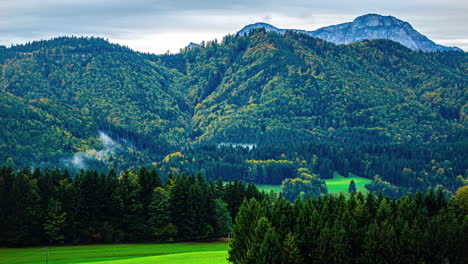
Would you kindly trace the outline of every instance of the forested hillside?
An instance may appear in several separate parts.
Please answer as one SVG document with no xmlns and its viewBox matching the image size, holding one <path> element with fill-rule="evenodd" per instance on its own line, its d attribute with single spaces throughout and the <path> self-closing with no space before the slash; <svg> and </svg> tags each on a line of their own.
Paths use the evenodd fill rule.
<svg viewBox="0 0 468 264">
<path fill-rule="evenodd" d="M 340 139 L 365 135 L 369 142 L 419 142 L 438 141 L 464 130 L 463 125 L 466 114 L 462 108 L 467 101 L 466 54 L 455 52 L 452 66 L 444 64 L 446 54 L 413 52 L 394 42 L 382 40 L 339 46 L 301 34 L 287 33 L 283 36 L 275 33 L 266 33 L 260 31 L 248 37 L 227 36 L 222 44 L 209 43 L 206 48 L 195 48 L 182 54 L 188 83 L 191 88 L 191 101 L 195 106 L 192 122 L 194 138 L 204 140 L 262 143 L 269 140 L 290 142 L 331 136 Z"/>
<path fill-rule="evenodd" d="M 134 150 L 150 154 L 167 152 L 183 138 L 187 132 L 189 116 L 189 109 L 185 102 L 181 85 L 175 79 L 182 74 L 167 69 L 145 59 L 142 55 L 120 46 L 111 44 L 101 39 L 91 38 L 60 38 L 48 41 L 35 42 L 21 46 L 15 46 L 4 51 L 0 84 L 2 88 L 2 105 L 11 105 L 13 101 L 22 102 L 15 111 L 2 113 L 2 127 L 10 133 L 2 136 L 1 149 L 9 148 L 9 151 L 2 151 L 2 155 L 8 155 L 21 164 L 32 162 L 57 162 L 55 152 L 62 152 L 62 157 L 81 151 L 100 148 L 97 130 L 102 130 Z M 30 142 L 16 138 L 23 133 L 30 133 L 31 137 L 57 138 L 58 145 L 44 142 Z M 44 158 L 20 159 L 21 148 L 28 148 L 34 155 Z M 29 122 L 35 122 L 36 130 L 28 128 Z M 147 162 L 149 158 L 139 158 L 139 162 Z M 40 127 L 55 131 L 49 133 Z M 54 118 L 59 124 L 53 123 Z M 30 116 L 35 113 L 35 117 Z"/>
<path fill-rule="evenodd" d="M 8 161 L 9 165 L 38 167 L 57 166 L 127 169 L 141 164 L 152 165 L 162 171 L 201 171 L 210 178 L 241 179 L 248 181 L 280 184 L 284 179 L 298 177 L 303 172 L 328 179 L 336 170 L 346 177 L 349 172 L 372 179 L 375 190 L 393 190 L 391 195 L 398 196 L 393 185 L 402 187 L 404 191 L 440 187 L 452 192 L 466 183 L 468 158 L 467 151 L 468 98 L 467 55 L 463 52 L 424 53 L 412 51 L 394 42 L 383 40 L 366 41 L 345 45 L 336 45 L 306 35 L 289 32 L 282 35 L 257 29 L 248 36 L 227 36 L 220 42 L 214 41 L 173 54 L 157 55 L 138 53 L 98 38 L 63 37 L 0 49 L 0 115 L 0 162 Z M 233 144 L 252 144 L 253 150 L 218 146 Z"/>
</svg>

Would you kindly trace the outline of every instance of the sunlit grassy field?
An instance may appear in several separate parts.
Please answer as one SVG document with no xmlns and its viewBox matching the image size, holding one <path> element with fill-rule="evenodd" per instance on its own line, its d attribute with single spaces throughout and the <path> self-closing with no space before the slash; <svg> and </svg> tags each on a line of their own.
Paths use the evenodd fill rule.
<svg viewBox="0 0 468 264">
<path fill-rule="evenodd" d="M 360 191 L 364 193 L 368 190 L 364 186 L 372 181 L 369 179 L 360 177 L 356 175 L 350 173 L 350 177 L 346 178 L 335 172 L 334 175 L 334 179 L 325 179 L 326 184 L 329 192 L 331 194 L 347 193 L 348 191 L 349 185 L 352 179 L 356 183 L 357 191 Z M 269 185 L 257 184 L 257 187 L 261 190 L 268 192 L 271 190 L 278 192 L 281 190 L 281 185 Z"/>
<path fill-rule="evenodd" d="M 337 173 L 334 173 L 334 179 L 328 179 L 324 180 L 326 183 L 328 190 L 329 193 L 334 194 L 338 194 L 342 192 L 346 193 L 348 190 L 351 180 L 355 180 L 354 181 L 356 185 L 357 191 L 360 191 L 364 193 L 367 192 L 365 185 L 370 183 L 372 180 L 365 178 L 360 177 L 350 173 L 350 177 L 346 178 L 342 176 Z"/>
<path fill-rule="evenodd" d="M 181 243 L 159 244 L 129 244 L 107 245 L 74 246 L 52 247 L 48 248 L 48 264 L 79 264 L 83 263 L 90 264 L 138 264 L 169 263 L 186 264 L 190 263 L 211 264 L 227 263 L 227 258 L 228 242 L 211 242 L 207 243 Z M 6 249 L 2 248 L 0 251 L 0 263 L 29 264 L 41 264 L 45 263 L 45 248 L 34 248 Z"/>
</svg>

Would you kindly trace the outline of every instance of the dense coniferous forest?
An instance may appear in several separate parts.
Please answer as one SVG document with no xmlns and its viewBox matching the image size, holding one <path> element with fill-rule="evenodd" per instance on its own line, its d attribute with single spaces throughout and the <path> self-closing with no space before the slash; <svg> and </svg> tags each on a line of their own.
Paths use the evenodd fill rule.
<svg viewBox="0 0 468 264">
<path fill-rule="evenodd" d="M 395 197 L 400 197 L 409 192 L 414 193 L 419 190 L 424 192 L 431 188 L 445 190 L 451 195 L 460 187 L 467 184 L 467 169 L 468 159 L 467 150 L 468 146 L 466 141 L 453 143 L 401 144 L 370 145 L 321 142 L 297 145 L 267 146 L 259 146 L 251 150 L 243 148 L 221 147 L 206 144 L 183 151 L 185 152 L 167 156 L 160 165 L 161 170 L 170 172 L 172 167 L 195 173 L 201 171 L 210 179 L 216 179 L 220 177 L 227 181 L 232 181 L 236 179 L 263 184 L 280 184 L 287 178 L 295 178 L 304 173 L 313 174 L 322 179 L 332 178 L 334 170 L 347 177 L 352 173 L 364 177 L 377 180 L 369 187 L 376 193 L 383 192 L 386 196 Z"/>
<path fill-rule="evenodd" d="M 19 246 L 131 242 L 202 241 L 218 239 L 232 232 L 228 259 L 234 263 L 456 263 L 462 263 L 466 259 L 467 231 L 467 209 L 468 187 L 461 187 L 451 199 L 447 199 L 442 191 L 407 195 L 398 200 L 372 194 L 352 193 L 347 198 L 343 195 L 321 195 L 317 198 L 298 198 L 293 204 L 281 196 L 259 192 L 253 183 L 247 185 L 240 181 L 225 184 L 221 181 L 206 181 L 202 175 L 169 174 L 162 177 L 156 170 L 143 167 L 136 171 L 122 171 L 118 176 L 112 168 L 109 173 L 99 173 L 95 170 L 83 170 L 74 175 L 65 170 L 56 169 L 34 170 L 27 168 L 15 171 L 10 166 L 2 166 L 0 170 L 0 216 L 2 220 L 0 231 L 0 246 Z"/>
<path fill-rule="evenodd" d="M 451 201 L 445 200 L 442 193 L 429 192 L 426 196 L 419 193 L 413 196 L 408 195 L 399 200 L 394 200 L 369 194 L 365 196 L 361 193 L 353 194 L 347 199 L 343 196 L 325 196 L 318 199 L 298 199 L 292 204 L 281 198 L 271 201 L 245 200 L 238 213 L 229 252 L 229 260 L 235 263 L 403 263 L 465 263 L 467 256 L 467 222 L 466 199 L 467 186 L 464 186 Z"/>
<path fill-rule="evenodd" d="M 21 246 L 69 244 L 182 241 L 193 240 L 211 240 L 226 236 L 232 228 L 234 218 L 243 200 L 253 198 L 261 200 L 266 198 L 266 194 L 259 192 L 254 184 L 247 185 L 239 181 L 223 185 L 223 182 L 206 181 L 201 175 L 169 174 L 161 178 L 155 169 L 148 170 L 144 166 L 135 172 L 126 171 L 117 175 L 113 169 L 106 174 L 91 170 L 81 171 L 74 175 L 65 170 L 36 169 L 32 171 L 28 168 L 16 171 L 6 165 L 0 168 L 0 218 L 2 222 L 0 229 L 0 246 Z"/>
</svg>

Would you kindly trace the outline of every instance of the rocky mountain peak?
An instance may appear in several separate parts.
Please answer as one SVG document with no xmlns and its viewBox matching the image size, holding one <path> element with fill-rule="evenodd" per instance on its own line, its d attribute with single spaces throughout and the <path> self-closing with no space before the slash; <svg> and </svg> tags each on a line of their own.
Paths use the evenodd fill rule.
<svg viewBox="0 0 468 264">
<path fill-rule="evenodd" d="M 337 44 L 347 44 L 364 40 L 383 39 L 391 40 L 399 43 L 413 50 L 419 50 L 428 52 L 441 51 L 462 51 L 459 48 L 442 46 L 435 43 L 417 31 L 408 23 L 392 16 L 384 16 L 376 14 L 368 14 L 356 18 L 353 22 L 349 22 L 341 24 L 324 27 L 313 31 L 309 31 L 294 29 L 280 29 L 266 23 L 257 23 L 249 25 L 237 32 L 242 35 L 248 35 L 253 29 L 264 28 L 267 32 L 272 31 L 282 34 L 288 31 L 292 31 L 309 35 Z"/>
</svg>

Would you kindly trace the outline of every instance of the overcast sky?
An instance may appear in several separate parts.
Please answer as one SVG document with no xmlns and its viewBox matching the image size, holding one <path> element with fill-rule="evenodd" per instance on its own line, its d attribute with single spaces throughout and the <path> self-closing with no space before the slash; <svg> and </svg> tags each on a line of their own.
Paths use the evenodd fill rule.
<svg viewBox="0 0 468 264">
<path fill-rule="evenodd" d="M 67 35 L 84 36 L 98 36 L 107 38 L 112 42 L 126 45 L 141 52 L 163 53 L 167 51 L 176 52 L 191 42 L 200 42 L 204 40 L 221 39 L 224 35 L 236 32 L 246 25 L 257 22 L 266 22 L 280 28 L 290 28 L 312 30 L 325 26 L 352 21 L 358 16 L 370 13 L 385 15 L 391 15 L 408 22 L 418 31 L 439 44 L 459 47 L 468 52 L 468 0 L 393 0 L 389 1 L 369 0 L 291 0 L 287 1 L 273 0 L 268 1 L 246 0 L 217 1 L 213 0 L 190 1 L 185 0 L 13 0 L 0 0 L 0 46 Z"/>
</svg>

